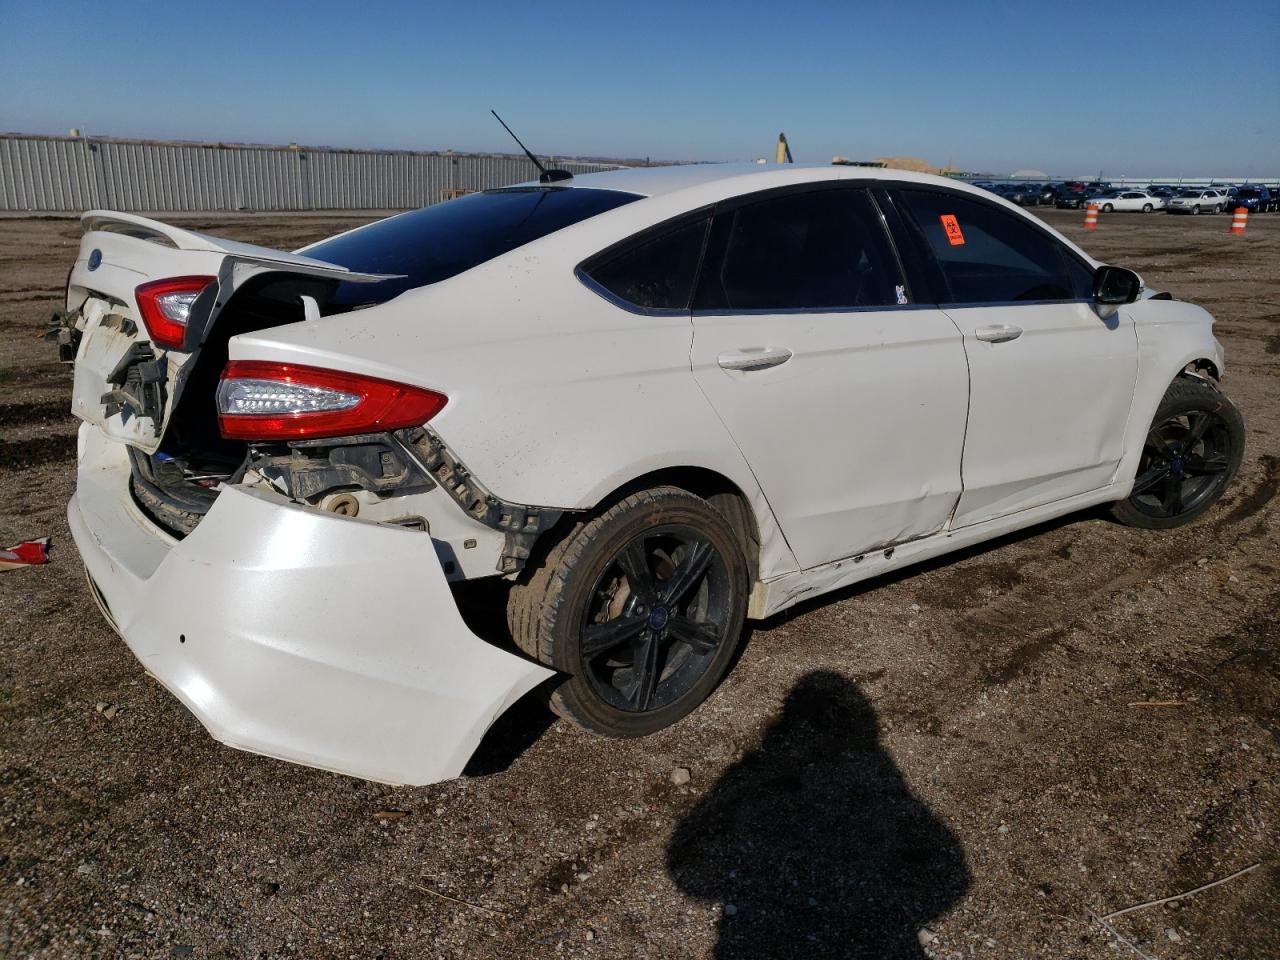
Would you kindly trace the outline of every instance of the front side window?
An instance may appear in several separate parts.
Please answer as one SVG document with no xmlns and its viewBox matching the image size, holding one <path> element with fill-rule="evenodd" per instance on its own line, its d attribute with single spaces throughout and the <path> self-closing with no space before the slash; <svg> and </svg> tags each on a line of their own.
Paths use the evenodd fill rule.
<svg viewBox="0 0 1280 960">
<path fill-rule="evenodd" d="M 891 306 L 908 302 L 906 288 L 878 214 L 865 191 L 857 187 L 784 194 L 719 210 L 713 221 L 694 309 L 712 311 L 769 311 L 846 309 Z"/>
<path fill-rule="evenodd" d="M 708 213 L 680 223 L 658 227 L 603 253 L 583 266 L 582 272 L 615 297 L 630 305 L 646 310 L 688 310 L 709 220 Z"/>
<path fill-rule="evenodd" d="M 1092 272 L 1051 236 L 1023 218 L 986 202 L 951 192 L 902 188 L 894 191 L 895 200 L 940 268 L 939 302 L 953 304 L 1006 303 L 1084 299 L 1091 294 Z"/>
</svg>

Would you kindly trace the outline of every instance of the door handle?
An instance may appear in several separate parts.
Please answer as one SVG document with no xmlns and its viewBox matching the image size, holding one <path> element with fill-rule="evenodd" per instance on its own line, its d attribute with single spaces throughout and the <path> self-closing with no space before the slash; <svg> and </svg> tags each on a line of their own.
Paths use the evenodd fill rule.
<svg viewBox="0 0 1280 960">
<path fill-rule="evenodd" d="M 1001 343 L 1013 340 L 1019 337 L 1023 332 L 1022 328 L 1009 325 L 996 325 L 986 327 L 976 328 L 975 337 L 982 342 Z"/>
<path fill-rule="evenodd" d="M 745 349 L 741 352 L 723 353 L 717 357 L 717 362 L 721 369 L 745 372 L 750 372 L 779 366 L 792 358 L 793 354 L 790 350 L 783 348 L 766 350 L 756 349 Z"/>
</svg>

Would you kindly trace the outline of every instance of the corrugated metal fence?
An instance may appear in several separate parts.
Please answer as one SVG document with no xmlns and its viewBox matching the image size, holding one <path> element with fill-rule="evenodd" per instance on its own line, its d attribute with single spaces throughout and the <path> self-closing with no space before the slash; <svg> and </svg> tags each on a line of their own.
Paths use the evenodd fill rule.
<svg viewBox="0 0 1280 960">
<path fill-rule="evenodd" d="M 459 192 L 502 186 L 533 179 L 537 171 L 525 157 L 498 155 L 333 150 L 321 148 L 178 143 L 133 140 L 0 135 L 0 211 L 81 211 L 98 207 L 126 211 L 201 211 L 349 209 L 408 209 L 438 202 Z M 559 160 L 554 164 L 577 174 L 612 169 L 613 165 Z"/>
</svg>

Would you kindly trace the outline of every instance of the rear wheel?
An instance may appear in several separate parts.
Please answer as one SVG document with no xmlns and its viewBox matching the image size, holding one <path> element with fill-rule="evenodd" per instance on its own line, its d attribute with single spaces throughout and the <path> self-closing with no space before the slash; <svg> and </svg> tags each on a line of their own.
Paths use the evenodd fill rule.
<svg viewBox="0 0 1280 960">
<path fill-rule="evenodd" d="M 1243 419 L 1229 399 L 1212 387 L 1189 379 L 1180 379 L 1169 386 L 1146 437 L 1130 497 L 1112 506 L 1113 515 L 1124 524 L 1146 528 L 1171 528 L 1187 523 L 1204 513 L 1223 493 L 1239 469 L 1245 440 Z"/>
<path fill-rule="evenodd" d="M 564 676 L 550 696 L 551 707 L 560 715 L 595 734 L 618 737 L 642 736 L 670 725 L 692 711 L 712 692 L 731 662 L 741 636 L 749 584 L 748 569 L 736 536 L 726 519 L 706 501 L 678 488 L 662 487 L 630 495 L 596 517 L 573 528 L 546 555 L 527 579 L 513 587 L 508 602 L 508 619 L 514 640 L 525 651 Z"/>
</svg>

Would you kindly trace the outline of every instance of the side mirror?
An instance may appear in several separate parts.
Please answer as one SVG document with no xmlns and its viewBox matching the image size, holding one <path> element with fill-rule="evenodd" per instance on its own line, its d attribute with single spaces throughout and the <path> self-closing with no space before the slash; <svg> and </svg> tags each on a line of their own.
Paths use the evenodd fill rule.
<svg viewBox="0 0 1280 960">
<path fill-rule="evenodd" d="M 1121 267 L 1102 265 L 1095 273 L 1093 283 L 1093 299 L 1098 305 L 1111 306 L 1133 303 L 1138 297 L 1142 288 L 1142 281 L 1136 273 Z"/>
</svg>

